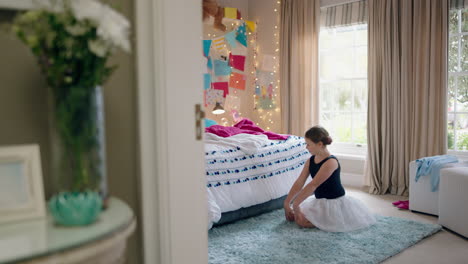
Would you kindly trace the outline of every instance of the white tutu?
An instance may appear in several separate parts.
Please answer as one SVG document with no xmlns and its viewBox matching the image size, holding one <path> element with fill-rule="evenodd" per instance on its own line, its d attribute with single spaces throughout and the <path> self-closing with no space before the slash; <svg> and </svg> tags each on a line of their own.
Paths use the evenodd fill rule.
<svg viewBox="0 0 468 264">
<path fill-rule="evenodd" d="M 310 221 L 313 225 L 322 230 L 332 232 L 347 232 L 370 226 L 376 222 L 374 215 L 370 212 L 364 204 L 355 198 L 345 195 L 335 199 L 316 199 L 314 195 L 313 195 L 304 200 L 300 205 L 300 209 L 306 219 Z"/>
</svg>

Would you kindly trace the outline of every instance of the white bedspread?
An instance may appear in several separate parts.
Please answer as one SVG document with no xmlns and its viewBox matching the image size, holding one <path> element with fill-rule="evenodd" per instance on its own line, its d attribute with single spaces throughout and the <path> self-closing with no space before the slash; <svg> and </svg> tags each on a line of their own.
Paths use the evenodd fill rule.
<svg viewBox="0 0 468 264">
<path fill-rule="evenodd" d="M 214 137 L 207 133 L 205 151 L 207 186 L 210 227 L 211 223 L 219 220 L 221 213 L 232 211 L 242 208 L 266 202 L 286 195 L 297 177 L 300 173 L 306 160 L 310 158 L 310 154 L 305 148 L 305 143 L 303 137 L 291 136 L 286 140 L 269 140 L 263 135 L 240 134 L 233 137 L 226 138 Z"/>
</svg>

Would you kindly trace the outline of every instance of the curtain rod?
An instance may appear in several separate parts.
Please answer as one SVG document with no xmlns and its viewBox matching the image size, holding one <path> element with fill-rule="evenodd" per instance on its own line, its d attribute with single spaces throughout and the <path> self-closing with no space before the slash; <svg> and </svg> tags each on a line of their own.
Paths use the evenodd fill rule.
<svg viewBox="0 0 468 264">
<path fill-rule="evenodd" d="M 341 5 L 355 2 L 364 1 L 362 0 L 320 0 L 320 8 L 327 8 Z"/>
</svg>

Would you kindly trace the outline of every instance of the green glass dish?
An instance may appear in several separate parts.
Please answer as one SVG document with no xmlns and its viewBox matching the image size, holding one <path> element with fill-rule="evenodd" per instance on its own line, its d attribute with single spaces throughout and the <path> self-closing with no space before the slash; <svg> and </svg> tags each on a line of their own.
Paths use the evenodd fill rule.
<svg viewBox="0 0 468 264">
<path fill-rule="evenodd" d="M 98 217 L 102 209 L 102 200 L 98 192 L 86 191 L 84 192 L 62 192 L 54 196 L 49 200 L 48 205 L 51 214 L 56 222 L 61 225 L 68 226 L 80 226 L 92 224 Z"/>
</svg>

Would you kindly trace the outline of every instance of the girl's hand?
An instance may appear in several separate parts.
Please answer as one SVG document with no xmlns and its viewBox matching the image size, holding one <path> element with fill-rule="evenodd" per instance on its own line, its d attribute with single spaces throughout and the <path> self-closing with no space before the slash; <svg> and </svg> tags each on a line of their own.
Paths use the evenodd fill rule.
<svg viewBox="0 0 468 264">
<path fill-rule="evenodd" d="M 296 223 L 297 224 L 302 227 L 307 227 L 308 221 L 300 210 L 298 209 L 296 213 L 295 221 Z"/>
<path fill-rule="evenodd" d="M 284 207 L 285 213 L 285 217 L 287 221 L 293 221 L 295 220 L 295 216 L 293 211 L 289 206 L 285 205 Z"/>
</svg>

